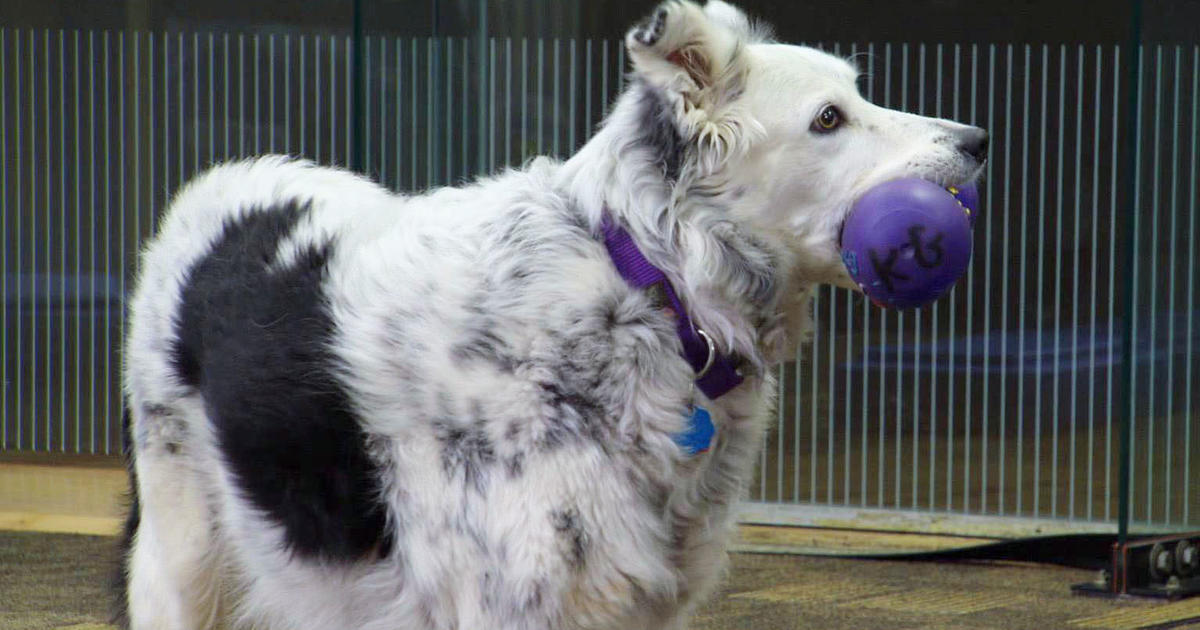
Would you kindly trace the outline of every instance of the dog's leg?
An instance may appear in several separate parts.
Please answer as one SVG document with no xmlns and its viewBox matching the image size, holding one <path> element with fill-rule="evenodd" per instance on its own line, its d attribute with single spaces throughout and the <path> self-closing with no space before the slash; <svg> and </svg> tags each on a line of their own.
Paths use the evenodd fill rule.
<svg viewBox="0 0 1200 630">
<path fill-rule="evenodd" d="M 176 409 L 154 405 L 133 410 L 136 448 L 135 463 L 140 514 L 127 563 L 128 579 L 128 609 L 131 630 L 204 630 L 213 627 L 216 619 L 218 585 L 213 535 L 212 511 L 206 499 L 202 479 L 192 462 L 194 442 L 188 440 L 187 429 Z"/>
<path fill-rule="evenodd" d="M 664 625 L 664 630 L 684 629 L 696 607 L 705 600 L 717 586 L 727 562 L 727 546 L 736 526 L 734 510 L 742 497 L 762 445 L 776 386 L 773 376 L 769 375 L 757 383 L 748 383 L 721 400 L 724 415 L 714 447 L 704 468 L 685 494 L 681 495 L 673 510 L 681 561 L 680 569 L 685 577 L 686 590 L 682 593 L 680 609 L 675 617 Z"/>
</svg>

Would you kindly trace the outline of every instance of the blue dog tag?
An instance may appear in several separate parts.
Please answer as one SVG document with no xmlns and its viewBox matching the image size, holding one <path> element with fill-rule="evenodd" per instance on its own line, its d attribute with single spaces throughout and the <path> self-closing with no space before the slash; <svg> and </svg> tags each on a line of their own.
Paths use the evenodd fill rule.
<svg viewBox="0 0 1200 630">
<path fill-rule="evenodd" d="M 684 431 L 675 435 L 673 440 L 689 455 L 695 455 L 709 450 L 715 433 L 715 426 L 708 411 L 701 407 L 693 407 Z"/>
</svg>

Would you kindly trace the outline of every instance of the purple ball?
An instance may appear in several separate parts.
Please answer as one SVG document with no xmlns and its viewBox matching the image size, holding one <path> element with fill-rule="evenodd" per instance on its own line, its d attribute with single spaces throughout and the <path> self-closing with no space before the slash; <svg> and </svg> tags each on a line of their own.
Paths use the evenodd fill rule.
<svg viewBox="0 0 1200 630">
<path fill-rule="evenodd" d="M 867 296 L 880 306 L 896 308 L 914 308 L 931 303 L 947 292 L 966 270 L 972 253 L 972 216 L 979 203 L 975 186 L 969 186 L 955 194 L 929 181 L 918 178 L 903 178 L 886 182 L 871 189 L 856 202 L 842 229 L 841 240 L 842 258 L 851 276 Z"/>
</svg>

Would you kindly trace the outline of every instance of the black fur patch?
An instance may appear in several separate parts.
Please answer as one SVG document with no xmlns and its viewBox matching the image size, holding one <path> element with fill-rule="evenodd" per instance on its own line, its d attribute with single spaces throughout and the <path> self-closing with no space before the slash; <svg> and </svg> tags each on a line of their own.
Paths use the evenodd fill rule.
<svg viewBox="0 0 1200 630">
<path fill-rule="evenodd" d="M 671 182 L 678 182 L 686 148 L 684 140 L 678 130 L 673 112 L 661 93 L 643 82 L 639 87 L 640 97 L 638 104 L 641 136 L 641 141 L 653 151 L 655 164 L 661 171 L 665 179 Z"/>
<path fill-rule="evenodd" d="M 490 469 L 496 458 L 494 446 L 484 430 L 484 422 L 481 409 L 477 405 L 473 410 L 467 423 L 459 423 L 448 417 L 433 421 L 435 435 L 441 447 L 441 461 L 444 472 L 451 478 L 461 471 L 464 482 L 470 485 L 479 493 L 484 491 Z"/>
<path fill-rule="evenodd" d="M 585 566 L 587 550 L 590 543 L 589 537 L 584 529 L 580 516 L 577 510 L 573 508 L 562 509 L 551 513 L 552 525 L 566 545 L 567 551 L 567 559 L 569 566 L 577 570 L 581 570 Z"/>
<path fill-rule="evenodd" d="M 385 554 L 390 548 L 384 508 L 378 496 L 380 472 L 368 453 L 365 435 L 335 374 L 335 360 L 328 347 L 335 329 L 322 292 L 332 243 L 304 247 L 289 266 L 275 266 L 276 250 L 309 209 L 292 202 L 248 213 L 239 220 L 228 223 L 212 250 L 191 269 L 183 289 L 174 348 L 174 362 L 179 378 L 202 393 L 209 416 L 214 424 L 221 449 L 247 499 L 283 527 L 287 546 L 297 553 L 336 561 L 353 561 L 378 548 Z"/>
</svg>

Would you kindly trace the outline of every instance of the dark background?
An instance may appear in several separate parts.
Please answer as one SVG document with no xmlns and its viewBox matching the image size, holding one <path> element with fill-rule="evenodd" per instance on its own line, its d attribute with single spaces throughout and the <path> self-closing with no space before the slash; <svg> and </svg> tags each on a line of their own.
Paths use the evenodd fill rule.
<svg viewBox="0 0 1200 630">
<path fill-rule="evenodd" d="M 904 2 L 889 0 L 745 0 L 736 4 L 773 24 L 783 39 L 814 41 L 910 41 L 971 43 L 1010 42 L 1089 44 L 1122 43 L 1128 40 L 1130 0 L 1059 0 L 1051 2 L 1032 0 L 920 0 Z M 232 27 L 262 31 L 303 28 L 334 31 L 351 28 L 351 0 L 209 0 L 201 3 L 188 0 L 8 0 L 0 4 L 0 24 L 12 27 L 139 29 L 227 29 Z M 486 5 L 488 34 L 506 36 L 616 37 L 654 5 L 647 0 L 590 1 L 577 0 L 549 1 L 463 0 L 437 1 L 365 0 L 364 9 L 368 30 L 400 35 L 436 35 L 463 36 L 477 34 L 480 7 Z M 1189 41 L 1200 26 L 1200 1 L 1146 3 L 1144 29 L 1145 38 L 1164 42 Z"/>
</svg>

